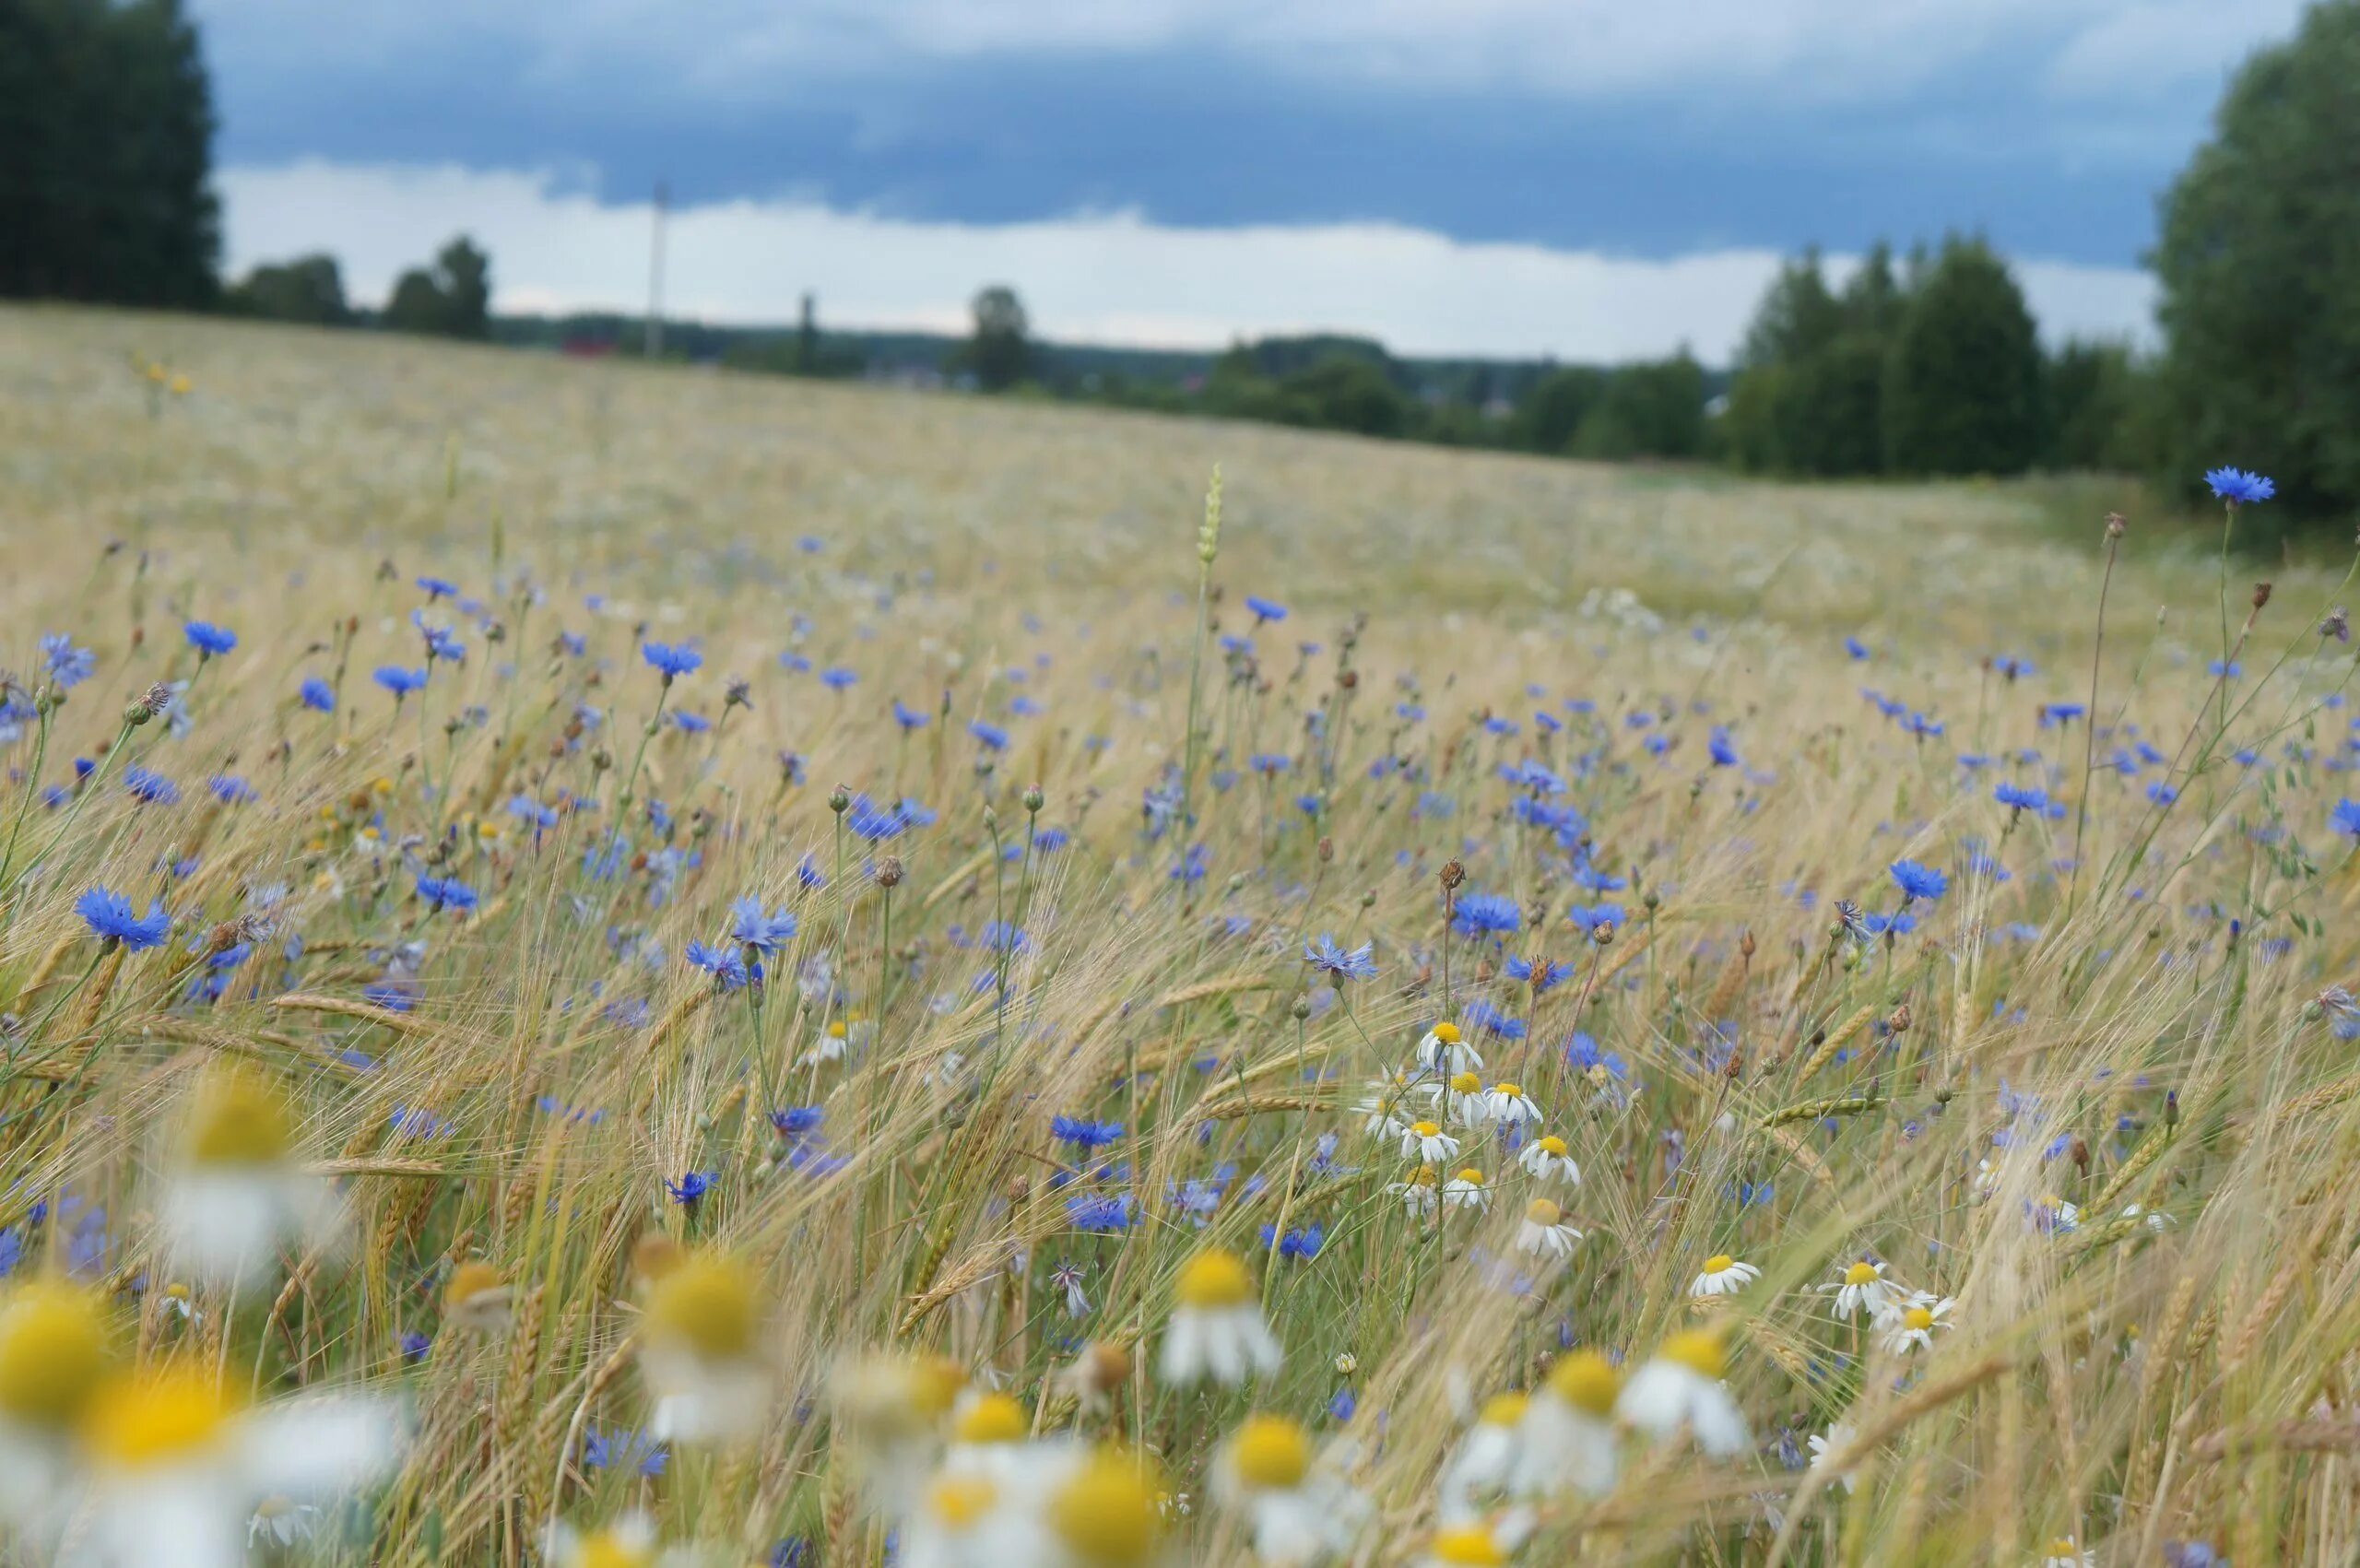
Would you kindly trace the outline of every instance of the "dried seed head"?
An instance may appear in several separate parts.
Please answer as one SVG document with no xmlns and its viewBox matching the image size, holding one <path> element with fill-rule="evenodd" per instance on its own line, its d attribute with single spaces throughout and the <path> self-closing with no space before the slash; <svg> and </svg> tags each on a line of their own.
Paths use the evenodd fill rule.
<svg viewBox="0 0 2360 1568">
<path fill-rule="evenodd" d="M 2251 601 L 2254 608 L 2258 610 L 2265 607 L 2269 601 L 2272 595 L 2273 584 L 2269 582 L 2259 582 L 2254 584 Z"/>
<path fill-rule="evenodd" d="M 2127 521 L 2121 513 L 2109 512 L 2105 518 L 2105 534 L 2109 540 L 2121 538 L 2127 528 Z"/>
<path fill-rule="evenodd" d="M 904 867 L 897 856 L 887 855 L 878 862 L 874 874 L 875 879 L 879 886 L 889 889 L 898 886 L 903 878 Z"/>
</svg>

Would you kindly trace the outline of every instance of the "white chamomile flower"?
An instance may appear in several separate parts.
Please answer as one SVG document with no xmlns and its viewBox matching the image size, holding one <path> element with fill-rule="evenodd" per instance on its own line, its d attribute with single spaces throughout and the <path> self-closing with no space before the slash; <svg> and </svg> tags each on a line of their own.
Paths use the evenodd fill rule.
<svg viewBox="0 0 2360 1568">
<path fill-rule="evenodd" d="M 1446 1133 L 1439 1125 L 1431 1121 L 1418 1121 L 1399 1128 L 1399 1148 L 1404 1158 L 1414 1157 L 1423 1164 L 1438 1164 L 1455 1158 L 1460 1150 L 1460 1140 Z"/>
<path fill-rule="evenodd" d="M 562 1522 L 551 1524 L 546 1535 L 543 1556 L 549 1568 L 657 1568 L 658 1564 L 686 1563 L 691 1559 L 678 1550 L 658 1550 L 656 1527 L 647 1515 L 635 1512 L 623 1515 L 603 1528 L 584 1532 Z"/>
<path fill-rule="evenodd" d="M 282 1496 L 265 1497 L 249 1519 L 248 1545 L 269 1543 L 285 1546 L 308 1538 L 316 1527 L 320 1512 L 316 1506 L 295 1503 Z"/>
<path fill-rule="evenodd" d="M 1729 1255 L 1715 1255 L 1706 1260 L 1701 1272 L 1692 1281 L 1689 1293 L 1693 1298 L 1703 1299 L 1737 1294 L 1760 1277 L 1760 1270 L 1755 1266 L 1739 1261 Z"/>
<path fill-rule="evenodd" d="M 186 1323 L 195 1323 L 202 1315 L 195 1307 L 191 1289 L 186 1283 L 171 1282 L 157 1292 L 158 1311 L 165 1316 L 174 1316 Z"/>
<path fill-rule="evenodd" d="M 1971 1184 L 1972 1196 L 1978 1202 L 1988 1198 L 1997 1191 L 2003 1178 L 2004 1173 L 2001 1163 L 1988 1155 L 1979 1159 Z"/>
<path fill-rule="evenodd" d="M 1386 1191 L 1400 1197 L 1406 1212 L 1412 1219 L 1429 1218 L 1437 1210 L 1440 1183 L 1434 1168 L 1422 1165 L 1403 1181 L 1388 1184 Z"/>
<path fill-rule="evenodd" d="M 1406 1114 L 1413 1107 L 1433 1102 L 1442 1092 L 1441 1084 L 1409 1073 L 1398 1072 L 1369 1086 L 1356 1108 L 1364 1114 L 1363 1134 L 1385 1140 L 1394 1138 L 1410 1116 Z"/>
<path fill-rule="evenodd" d="M 1308 1435 L 1298 1422 L 1283 1416 L 1260 1414 L 1249 1416 L 1221 1447 L 1212 1466 L 1211 1489 L 1217 1503 L 1245 1515 L 1250 1523 L 1256 1557 L 1272 1568 L 1302 1568 L 1347 1552 L 1370 1515 L 1367 1500 L 1336 1476 L 1316 1467 Z"/>
<path fill-rule="evenodd" d="M 1496 1568 L 1507 1562 L 1531 1531 L 1533 1522 L 1529 1513 L 1519 1508 L 1489 1522 L 1447 1525 L 1436 1531 L 1428 1544 L 1425 1555 L 1419 1560 L 1420 1568 Z"/>
<path fill-rule="evenodd" d="M 924 1501 L 924 1489 L 942 1452 L 940 1439 L 944 1419 L 958 1402 L 966 1374 L 957 1364 L 943 1357 L 879 1355 L 856 1361 L 837 1369 L 832 1386 L 836 1428 L 841 1440 L 857 1457 L 861 1483 L 871 1503 L 888 1515 L 903 1516 L 914 1512 Z"/>
<path fill-rule="evenodd" d="M 941 1466 L 946 1474 L 978 1475 L 1020 1490 L 1029 1479 L 1027 1471 L 1056 1455 L 1056 1447 L 1029 1442 L 1030 1425 L 1019 1402 L 1008 1393 L 972 1388 L 957 1397 L 950 1417 L 950 1441 Z"/>
<path fill-rule="evenodd" d="M 1866 1257 L 1850 1265 L 1836 1283 L 1820 1288 L 1834 1296 L 1833 1314 L 1838 1321 L 1848 1321 L 1864 1314 L 1879 1319 L 1892 1307 L 1898 1304 L 1906 1294 L 1903 1288 L 1885 1277 L 1884 1264 Z"/>
<path fill-rule="evenodd" d="M 1622 1375 L 1605 1357 L 1595 1350 L 1576 1350 L 1558 1358 L 1540 1391 L 1532 1397 L 1524 1417 L 1517 1461 L 1508 1485 L 1513 1496 L 1539 1499 L 1568 1486 L 1588 1496 L 1602 1496 L 1613 1491 L 1619 1468 L 1619 1450 L 1612 1422 L 1615 1405 L 1622 1386 Z"/>
<path fill-rule="evenodd" d="M 1811 1434 L 1806 1441 L 1811 1455 L 1810 1468 L 1815 1471 L 1827 1471 L 1832 1457 L 1843 1453 L 1854 1440 L 1854 1429 L 1846 1422 L 1835 1422 L 1822 1434 Z M 1847 1493 L 1855 1489 L 1856 1478 L 1849 1465 L 1834 1474 Z"/>
<path fill-rule="evenodd" d="M 2033 1229 L 2044 1232 L 2065 1233 L 2079 1230 L 2080 1213 L 2077 1205 L 2052 1195 L 2026 1202 L 2026 1220 Z"/>
<path fill-rule="evenodd" d="M 1182 1269 L 1175 1289 L 1175 1303 L 1167 1321 L 1159 1370 L 1164 1383 L 1184 1386 L 1209 1376 L 1226 1386 L 1240 1384 L 1252 1374 L 1273 1374 L 1282 1363 L 1282 1350 L 1264 1320 L 1248 1267 L 1235 1254 L 1218 1248 L 1199 1252 Z"/>
<path fill-rule="evenodd" d="M 1446 1085 L 1445 1104 L 1448 1119 L 1463 1126 L 1477 1128 L 1486 1126 L 1490 1119 L 1490 1100 L 1479 1076 L 1470 1070 L 1454 1076 Z"/>
<path fill-rule="evenodd" d="M 38 1523 L 59 1503 L 74 1452 L 76 1421 L 108 1371 L 111 1356 L 103 1303 L 95 1292 L 60 1278 L 35 1277 L 12 1286 L 0 1300 L 0 1510 L 20 1522 Z"/>
<path fill-rule="evenodd" d="M 1745 1419 L 1721 1381 L 1726 1373 L 1726 1355 L 1721 1337 L 1708 1330 L 1688 1330 L 1671 1335 L 1622 1388 L 1615 1408 L 1621 1420 L 1659 1440 L 1672 1438 L 1685 1429 L 1702 1451 L 1711 1456 L 1729 1457 L 1750 1449 L 1752 1441 Z"/>
<path fill-rule="evenodd" d="M 1437 1023 L 1420 1042 L 1416 1054 L 1416 1065 L 1428 1073 L 1444 1079 L 1465 1071 L 1480 1071 L 1484 1064 L 1481 1055 L 1462 1039 L 1461 1032 L 1456 1024 L 1446 1021 Z"/>
<path fill-rule="evenodd" d="M 2041 1568 L 2095 1568 L 2096 1559 L 2094 1553 L 2080 1547 L 2072 1536 L 2063 1536 L 2049 1541 L 2041 1562 Z"/>
<path fill-rule="evenodd" d="M 158 1197 L 157 1215 L 166 1252 L 175 1266 L 198 1280 L 228 1288 L 253 1285 L 267 1270 L 284 1242 L 323 1247 L 335 1238 L 339 1205 L 328 1180 L 306 1173 L 294 1162 L 294 1123 L 290 1109 L 275 1088 L 249 1070 L 215 1071 L 197 1090 L 189 1109 L 174 1168 Z"/>
<path fill-rule="evenodd" d="M 1569 1256 L 1584 1234 L 1564 1219 L 1562 1208 L 1552 1199 L 1543 1197 L 1530 1200 L 1515 1244 L 1519 1251 L 1548 1258 L 1562 1258 Z"/>
<path fill-rule="evenodd" d="M 1931 1350 L 1935 1329 L 1953 1327 L 1948 1316 L 1955 1303 L 1952 1298 L 1934 1299 L 1929 1293 L 1921 1291 L 1880 1320 L 1886 1348 L 1897 1355 L 1919 1349 Z"/>
<path fill-rule="evenodd" d="M 1578 1186 L 1582 1180 L 1580 1169 L 1570 1154 L 1565 1139 L 1554 1135 L 1546 1135 L 1529 1141 L 1519 1153 L 1518 1162 L 1527 1173 L 1543 1181 L 1559 1181 L 1568 1185 Z"/>
<path fill-rule="evenodd" d="M 770 1376 L 758 1342 L 761 1317 L 754 1279 L 740 1264 L 708 1254 L 692 1254 L 678 1260 L 651 1282 L 641 1326 L 640 1367 L 655 1401 L 649 1430 L 657 1439 L 688 1443 L 736 1441 L 756 1435 L 770 1407 Z"/>
<path fill-rule="evenodd" d="M 2143 1220 L 2145 1228 L 2154 1232 L 2161 1232 L 2176 1222 L 2175 1217 L 2161 1210 L 2147 1210 L 2141 1204 L 2131 1203 L 2121 1209 L 2121 1218 L 2128 1220 Z"/>
<path fill-rule="evenodd" d="M 898 1560 L 903 1568 L 1009 1568 L 1012 1563 L 1048 1561 L 1053 1553 L 1040 1517 L 1041 1494 L 978 1471 L 946 1468 L 923 1485 L 917 1504 L 902 1518 Z"/>
<path fill-rule="evenodd" d="M 1167 1515 L 1152 1475 L 1139 1458 L 1114 1449 L 1102 1449 L 1068 1466 L 1046 1493 L 1039 1514 L 1049 1538 L 1049 1551 L 995 1562 L 989 1568 L 1017 1568 L 1018 1563 L 1052 1565 L 1056 1568 L 1146 1568 L 1161 1557 Z M 1186 1493 L 1173 1499 L 1174 1511 L 1185 1517 L 1189 1510 Z"/>
<path fill-rule="evenodd" d="M 1522 1449 L 1522 1426 L 1529 1408 L 1529 1397 L 1519 1393 L 1502 1393 L 1486 1399 L 1438 1476 L 1438 1517 L 1446 1524 L 1464 1523 L 1482 1517 L 1486 1510 L 1502 1499 L 1516 1471 Z"/>
<path fill-rule="evenodd" d="M 1504 1126 L 1520 1127 L 1537 1124 L 1540 1117 L 1540 1109 L 1519 1086 L 1512 1082 L 1503 1081 L 1493 1086 L 1485 1097 L 1485 1114 L 1489 1120 Z"/>
<path fill-rule="evenodd" d="M 1484 1173 L 1479 1169 L 1469 1167 L 1459 1171 L 1444 1185 L 1442 1199 L 1445 1206 L 1451 1208 L 1469 1208 L 1479 1211 L 1488 1208 L 1492 1197 Z"/>
</svg>

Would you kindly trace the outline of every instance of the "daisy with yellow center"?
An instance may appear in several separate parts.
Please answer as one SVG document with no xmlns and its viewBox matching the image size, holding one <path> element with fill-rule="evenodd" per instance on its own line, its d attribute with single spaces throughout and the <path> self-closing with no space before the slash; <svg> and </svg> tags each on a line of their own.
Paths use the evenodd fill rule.
<svg viewBox="0 0 2360 1568">
<path fill-rule="evenodd" d="M 743 1265 L 708 1253 L 691 1253 L 650 1285 L 642 1323 L 639 1363 L 655 1400 L 649 1429 L 658 1439 L 693 1443 L 734 1441 L 758 1433 L 769 1407 L 770 1378 L 759 1344 L 761 1315 L 755 1281 Z"/>
<path fill-rule="evenodd" d="M 2064 1233 L 2074 1232 L 2079 1228 L 2079 1212 L 2077 1205 L 2050 1194 L 2028 1204 L 2028 1220 L 2033 1228 L 2045 1232 Z"/>
<path fill-rule="evenodd" d="M 1064 1444 L 1030 1442 L 1031 1421 L 1015 1397 L 1002 1392 L 971 1389 L 960 1396 L 950 1415 L 950 1444 L 943 1457 L 941 1473 L 948 1477 L 977 1477 L 990 1481 L 1011 1495 L 1037 1491 L 1044 1466 L 1063 1460 L 1068 1451 Z"/>
<path fill-rule="evenodd" d="M 1421 1120 L 1399 1128 L 1400 1150 L 1404 1158 L 1414 1157 L 1423 1164 L 1438 1164 L 1457 1157 L 1460 1148 L 1460 1140 L 1448 1135 L 1435 1122 Z"/>
<path fill-rule="evenodd" d="M 1462 1072 L 1480 1071 L 1484 1064 L 1481 1055 L 1463 1040 L 1461 1032 L 1456 1024 L 1446 1021 L 1437 1023 L 1420 1042 L 1416 1055 L 1417 1065 L 1426 1072 L 1439 1078 L 1446 1078 Z"/>
<path fill-rule="evenodd" d="M 1823 1434 L 1812 1434 L 1806 1440 L 1810 1455 L 1809 1468 L 1816 1472 L 1829 1469 L 1832 1462 L 1843 1456 L 1853 1441 L 1854 1430 L 1848 1423 L 1837 1422 L 1831 1425 Z M 1846 1491 L 1852 1491 L 1858 1482 L 1851 1465 L 1847 1463 L 1834 1473 Z"/>
<path fill-rule="evenodd" d="M 1422 1073 L 1396 1072 L 1368 1087 L 1356 1109 L 1364 1114 L 1363 1132 L 1368 1136 L 1387 1140 L 1394 1138 L 1413 1107 L 1430 1104 L 1442 1094 L 1442 1084 L 1432 1077 Z"/>
<path fill-rule="evenodd" d="M 1523 1127 L 1536 1125 L 1540 1118 L 1540 1108 L 1516 1083 L 1503 1081 L 1493 1086 L 1485 1097 L 1485 1115 L 1490 1121 L 1504 1126 Z"/>
<path fill-rule="evenodd" d="M 457 1327 L 479 1333 L 493 1332 L 505 1328 L 511 1319 L 512 1291 L 496 1267 L 487 1262 L 478 1259 L 460 1263 L 450 1274 L 443 1291 L 444 1319 Z"/>
<path fill-rule="evenodd" d="M 1724 1254 L 1708 1258 L 1690 1286 L 1690 1295 L 1697 1300 L 1737 1294 L 1759 1277 L 1761 1271 L 1755 1266 L 1737 1260 L 1732 1256 Z"/>
<path fill-rule="evenodd" d="M 1437 1516 L 1446 1524 L 1464 1524 L 1481 1518 L 1491 1506 L 1503 1501 L 1520 1452 L 1522 1425 L 1530 1405 L 1527 1395 L 1509 1391 L 1486 1399 L 1443 1468 L 1437 1479 Z"/>
<path fill-rule="evenodd" d="M 1318 1467 L 1308 1434 L 1299 1422 L 1284 1416 L 1258 1414 L 1248 1417 L 1222 1445 L 1212 1465 L 1211 1486 L 1215 1501 L 1248 1518 L 1257 1558 L 1274 1568 L 1302 1568 L 1348 1551 L 1369 1513 L 1367 1501 L 1332 1472 Z"/>
<path fill-rule="evenodd" d="M 1481 1078 L 1471 1070 L 1454 1075 L 1446 1085 L 1445 1102 L 1448 1119 L 1463 1126 L 1482 1127 L 1489 1120 L 1488 1099 Z"/>
<path fill-rule="evenodd" d="M 1140 1568 L 1156 1559 L 1165 1532 L 1158 1486 L 1140 1460 L 1108 1449 L 1084 1458 L 1050 1493 L 1043 1515 L 1063 1561 L 1082 1568 Z"/>
<path fill-rule="evenodd" d="M 1545 1135 L 1528 1141 L 1519 1154 L 1518 1162 L 1527 1173 L 1542 1182 L 1558 1182 L 1570 1186 L 1579 1186 L 1583 1178 L 1564 1139 L 1554 1135 Z"/>
<path fill-rule="evenodd" d="M 1551 1198 L 1535 1198 L 1528 1204 L 1525 1218 L 1519 1227 L 1516 1245 L 1518 1251 L 1545 1258 L 1557 1259 L 1568 1256 L 1584 1233 L 1565 1220 L 1562 1208 Z"/>
<path fill-rule="evenodd" d="M 1236 1385 L 1252 1374 L 1273 1374 L 1282 1362 L 1282 1350 L 1262 1317 L 1251 1272 L 1237 1255 L 1217 1247 L 1199 1252 L 1184 1266 L 1175 1285 L 1174 1303 L 1167 1322 L 1159 1369 L 1163 1382 L 1183 1386 L 1209 1377 L 1225 1385 Z"/>
<path fill-rule="evenodd" d="M 1413 1220 L 1428 1218 L 1437 1211 L 1441 1184 L 1436 1169 L 1422 1165 L 1403 1181 L 1388 1184 L 1386 1191 L 1400 1197 L 1407 1214 Z"/>
<path fill-rule="evenodd" d="M 1706 1456 L 1731 1457 L 1752 1447 L 1747 1422 L 1722 1382 L 1726 1370 L 1726 1351 L 1721 1336 L 1711 1330 L 1690 1330 L 1671 1335 L 1622 1389 L 1615 1407 L 1619 1419 L 1659 1440 L 1670 1440 L 1685 1431 Z"/>
<path fill-rule="evenodd" d="M 2095 1568 L 2096 1559 L 2094 1553 L 2080 1547 L 2074 1537 L 2063 1536 L 2053 1539 L 2048 1543 L 2042 1562 L 2042 1568 Z"/>
<path fill-rule="evenodd" d="M 1424 1556 L 1419 1559 L 1419 1568 L 1494 1568 L 1506 1563 L 1531 1531 L 1533 1521 L 1526 1511 L 1515 1510 L 1486 1523 L 1447 1523 L 1430 1539 Z"/>
<path fill-rule="evenodd" d="M 1885 1348 L 1896 1355 L 1932 1348 L 1936 1330 L 1953 1327 L 1949 1315 L 1956 1302 L 1951 1298 L 1935 1298 L 1929 1292 L 1919 1291 L 1879 1319 L 1879 1326 L 1883 1330 Z"/>
<path fill-rule="evenodd" d="M 181 1128 L 179 1156 L 159 1197 L 156 1213 L 165 1249 L 176 1268 L 204 1282 L 232 1288 L 258 1283 L 284 1243 L 328 1245 L 336 1232 L 337 1207 L 332 1187 L 324 1179 L 305 1173 L 294 1161 L 294 1114 L 276 1087 L 248 1069 L 214 1070 L 196 1087 Z"/>
<path fill-rule="evenodd" d="M 1517 1464 L 1509 1480 L 1512 1494 L 1538 1499 L 1566 1486 L 1590 1496 L 1602 1496 L 1613 1490 L 1619 1470 L 1619 1450 L 1611 1420 L 1623 1384 L 1620 1372 L 1599 1352 L 1586 1350 L 1568 1352 L 1556 1361 L 1540 1390 L 1531 1399 L 1524 1415 Z"/>
<path fill-rule="evenodd" d="M 553 1568 L 655 1568 L 657 1563 L 680 1560 L 681 1554 L 658 1551 L 656 1526 L 647 1515 L 635 1512 L 625 1514 L 603 1528 L 584 1532 L 561 1522 L 550 1526 L 544 1548 L 544 1561 Z"/>
<path fill-rule="evenodd" d="M 1442 1201 L 1446 1208 L 1466 1208 L 1481 1211 L 1488 1208 L 1491 1197 L 1485 1175 L 1480 1169 L 1469 1167 L 1459 1171 L 1443 1185 Z"/>
<path fill-rule="evenodd" d="M 1872 1317 L 1881 1317 L 1907 1293 L 1901 1286 L 1886 1278 L 1882 1263 L 1866 1258 L 1849 1265 L 1836 1281 L 1821 1289 L 1833 1295 L 1833 1315 L 1838 1321 L 1848 1321 L 1865 1314 Z"/>
</svg>

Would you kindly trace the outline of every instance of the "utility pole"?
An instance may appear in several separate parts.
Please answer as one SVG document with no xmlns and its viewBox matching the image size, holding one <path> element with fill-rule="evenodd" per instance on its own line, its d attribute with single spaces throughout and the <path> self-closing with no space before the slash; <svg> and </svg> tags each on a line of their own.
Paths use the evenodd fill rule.
<svg viewBox="0 0 2360 1568">
<path fill-rule="evenodd" d="M 644 334 L 644 354 L 649 360 L 655 360 L 662 356 L 662 294 L 665 252 L 665 228 L 668 201 L 667 183 L 659 178 L 655 185 L 652 221 L 649 298 Z"/>
</svg>

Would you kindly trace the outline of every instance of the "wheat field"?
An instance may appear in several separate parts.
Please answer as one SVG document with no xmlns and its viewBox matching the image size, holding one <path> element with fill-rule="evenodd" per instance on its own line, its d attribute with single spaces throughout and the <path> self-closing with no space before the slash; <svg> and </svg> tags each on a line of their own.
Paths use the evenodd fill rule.
<svg viewBox="0 0 2360 1568">
<path fill-rule="evenodd" d="M 2360 1113 L 2349 681 L 2339 569 L 2260 570 L 2206 540 L 2024 486 L 1786 487 L 1097 412 L 125 314 L 0 312 L 6 790 L 0 810 L 0 1508 L 24 1561 L 875 1564 L 2337 1562 L 2360 1555 Z"/>
</svg>

